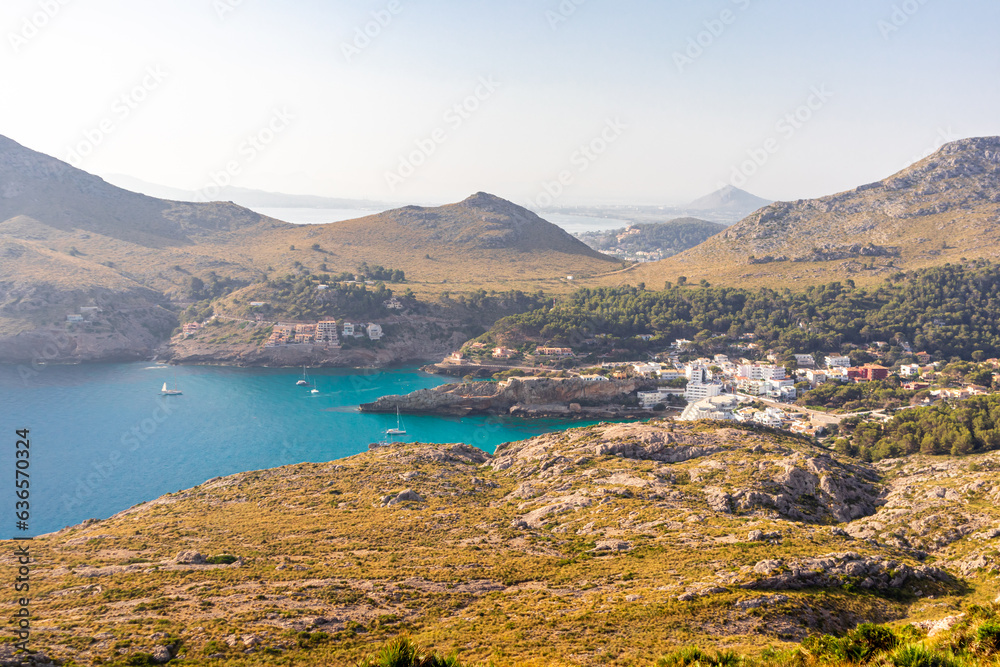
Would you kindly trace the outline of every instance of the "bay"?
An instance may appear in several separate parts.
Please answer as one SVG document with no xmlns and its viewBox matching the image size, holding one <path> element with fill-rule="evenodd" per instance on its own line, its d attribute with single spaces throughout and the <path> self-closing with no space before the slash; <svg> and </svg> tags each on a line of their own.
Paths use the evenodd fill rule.
<svg viewBox="0 0 1000 667">
<path fill-rule="evenodd" d="M 445 383 L 448 379 L 419 372 L 416 368 L 308 371 L 318 394 L 296 384 L 302 370 L 196 366 L 170 367 L 147 363 L 27 367 L 0 366 L 0 476 L 9 480 L 0 491 L 0 536 L 30 536 L 50 532 L 92 518 L 105 518 L 138 503 L 200 484 L 213 477 L 303 462 L 325 462 L 367 451 L 369 443 L 383 441 L 386 429 L 396 426 L 396 415 L 360 414 L 356 406 L 389 394 L 400 394 Z M 463 442 L 492 453 L 499 444 L 583 423 L 489 417 L 452 418 L 402 415 L 407 435 L 397 439 L 433 443 Z M 15 529 L 15 431 L 30 429 L 30 522 L 27 532 Z M 181 396 L 160 397 L 162 383 L 180 388 Z"/>
</svg>

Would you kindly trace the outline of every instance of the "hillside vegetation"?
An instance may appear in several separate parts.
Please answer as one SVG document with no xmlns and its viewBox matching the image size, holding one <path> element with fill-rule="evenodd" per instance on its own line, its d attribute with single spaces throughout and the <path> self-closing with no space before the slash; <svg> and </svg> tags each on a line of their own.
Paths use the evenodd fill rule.
<svg viewBox="0 0 1000 667">
<path fill-rule="evenodd" d="M 550 309 L 544 308 L 500 320 L 482 340 L 515 346 L 531 343 L 570 345 L 591 352 L 613 348 L 660 352 L 677 338 L 693 339 L 695 349 L 702 352 L 724 351 L 743 334 L 753 334 L 758 344 L 782 354 L 838 351 L 851 346 L 862 347 L 875 340 L 911 343 L 915 351 L 926 351 L 939 358 L 958 356 L 968 360 L 977 350 L 988 356 L 1000 356 L 1000 265 L 981 261 L 895 274 L 878 285 L 858 286 L 849 281 L 807 287 L 801 291 L 676 285 L 657 291 L 631 287 L 579 290 Z M 635 336 L 649 334 L 654 337 L 646 343 Z"/>
</svg>

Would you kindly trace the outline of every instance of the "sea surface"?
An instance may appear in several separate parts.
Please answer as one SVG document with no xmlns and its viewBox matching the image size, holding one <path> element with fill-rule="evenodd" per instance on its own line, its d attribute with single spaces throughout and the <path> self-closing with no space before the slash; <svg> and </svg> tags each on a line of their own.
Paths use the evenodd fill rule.
<svg viewBox="0 0 1000 667">
<path fill-rule="evenodd" d="M 378 214 L 381 210 L 302 208 L 258 208 L 254 209 L 257 213 L 295 224 L 323 224 L 353 219 Z M 571 234 L 617 229 L 626 227 L 633 223 L 626 220 L 546 212 L 542 210 L 540 217 L 560 227 Z"/>
<path fill-rule="evenodd" d="M 383 211 L 376 209 L 369 210 L 361 209 L 297 208 L 278 208 L 256 207 L 254 211 L 263 215 L 294 224 L 324 224 L 349 220 L 375 215 Z"/>
<path fill-rule="evenodd" d="M 213 477 L 303 462 L 324 462 L 367 451 L 369 443 L 385 440 L 385 430 L 396 426 L 396 415 L 360 414 L 356 406 L 388 394 L 399 394 L 443 384 L 448 379 L 419 372 L 416 368 L 381 370 L 314 370 L 308 376 L 318 393 L 295 385 L 303 370 L 192 366 L 169 367 L 148 363 L 24 367 L 0 366 L 0 477 L 7 480 L 0 494 L 0 538 L 41 535 L 90 518 L 106 518 L 133 505 L 200 484 Z M 397 440 L 440 443 L 463 442 L 492 453 L 498 444 L 582 424 L 548 420 L 520 420 L 492 417 L 455 418 L 402 415 L 402 423 L 408 433 Z M 29 428 L 29 530 L 17 530 L 15 511 L 16 430 Z M 160 397 L 163 382 L 184 392 L 180 396 Z"/>
</svg>

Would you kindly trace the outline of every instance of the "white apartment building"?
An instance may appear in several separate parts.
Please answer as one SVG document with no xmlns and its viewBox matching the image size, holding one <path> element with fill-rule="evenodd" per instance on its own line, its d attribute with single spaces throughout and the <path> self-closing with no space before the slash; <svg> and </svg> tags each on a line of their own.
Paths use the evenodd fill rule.
<svg viewBox="0 0 1000 667">
<path fill-rule="evenodd" d="M 813 356 L 806 354 L 795 354 L 793 356 L 798 366 L 802 368 L 813 367 L 815 366 L 815 360 Z"/>
<path fill-rule="evenodd" d="M 355 333 L 355 329 L 354 324 L 349 322 L 345 322 L 343 326 L 343 335 L 346 337 L 353 337 Z"/>
<path fill-rule="evenodd" d="M 899 372 L 901 377 L 913 377 L 918 376 L 920 372 L 920 368 L 919 364 L 911 364 L 909 365 L 902 365 Z"/>
<path fill-rule="evenodd" d="M 660 374 L 661 369 L 660 365 L 655 363 L 647 363 L 643 364 L 633 364 L 632 367 L 636 374 L 646 377 L 655 377 Z"/>
<path fill-rule="evenodd" d="M 383 332 L 382 328 L 379 324 L 369 323 L 367 327 L 367 332 L 369 339 L 375 341 L 380 340 L 383 336 Z"/>
<path fill-rule="evenodd" d="M 699 363 L 692 363 L 685 366 L 685 377 L 691 382 L 701 383 L 708 382 L 711 378 L 711 374 L 706 365 Z"/>
<path fill-rule="evenodd" d="M 814 370 L 810 369 L 805 371 L 805 377 L 814 387 L 823 384 L 827 381 L 828 377 L 826 373 L 822 371 Z"/>
<path fill-rule="evenodd" d="M 329 343 L 338 343 L 338 327 L 336 321 L 331 320 L 329 321 L 321 321 L 317 323 L 316 338 L 317 341 Z"/>
<path fill-rule="evenodd" d="M 711 397 L 691 403 L 686 407 L 679 418 L 680 421 L 695 421 L 703 419 L 720 420 L 735 420 L 734 413 L 739 404 L 737 397 L 730 395 Z"/>
<path fill-rule="evenodd" d="M 692 382 L 688 383 L 684 393 L 685 398 L 690 403 L 712 397 L 720 396 L 722 392 L 722 385 L 715 383 Z"/>
<path fill-rule="evenodd" d="M 849 357 L 843 356 L 836 356 L 832 355 L 825 357 L 824 362 L 827 368 L 844 367 L 851 367 L 851 361 Z"/>
<path fill-rule="evenodd" d="M 751 365 L 740 365 L 737 369 L 737 375 L 752 380 L 759 380 L 784 379 L 786 376 L 785 368 L 781 366 L 755 364 Z"/>
<path fill-rule="evenodd" d="M 767 396 L 776 400 L 785 401 L 789 401 L 794 400 L 797 396 L 797 392 L 792 379 L 783 379 L 779 380 L 766 380 L 764 383 L 764 392 Z"/>
<path fill-rule="evenodd" d="M 667 403 L 671 395 L 676 395 L 681 392 L 678 390 L 672 390 L 665 388 L 661 388 L 653 392 L 638 392 L 638 397 L 641 407 L 645 409 L 650 409 L 661 403 Z"/>
</svg>

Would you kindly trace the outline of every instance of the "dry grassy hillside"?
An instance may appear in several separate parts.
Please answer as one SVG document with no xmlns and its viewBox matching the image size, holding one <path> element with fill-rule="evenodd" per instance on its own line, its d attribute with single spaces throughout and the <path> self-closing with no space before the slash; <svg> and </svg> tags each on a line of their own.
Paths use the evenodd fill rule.
<svg viewBox="0 0 1000 667">
<path fill-rule="evenodd" d="M 892 622 L 936 620 L 997 595 L 998 454 L 955 459 L 919 457 L 872 466 L 841 457 L 796 438 L 702 424 L 661 423 L 592 426 L 503 446 L 493 457 L 465 445 L 396 444 L 334 463 L 297 465 L 216 479 L 97 521 L 34 540 L 31 546 L 39 561 L 32 574 L 35 647 L 54 657 L 72 657 L 81 665 L 106 660 L 143 664 L 137 654 L 167 651 L 197 665 L 216 655 L 220 665 L 349 664 L 388 638 L 404 632 L 442 653 L 458 652 L 464 664 L 645 665 L 678 646 L 732 647 L 755 651 L 818 632 L 838 632 L 863 621 Z"/>
</svg>

